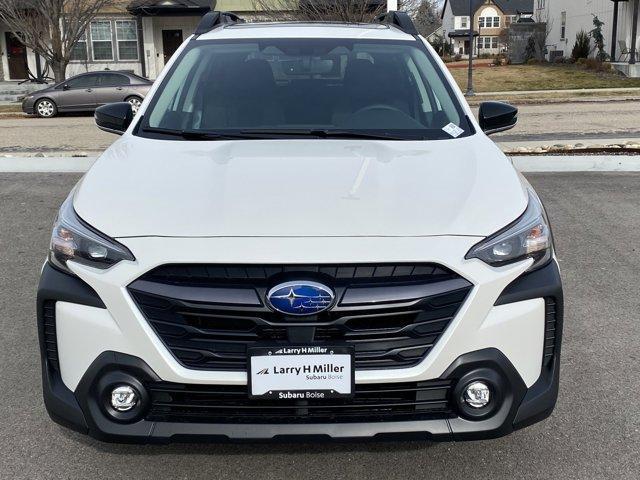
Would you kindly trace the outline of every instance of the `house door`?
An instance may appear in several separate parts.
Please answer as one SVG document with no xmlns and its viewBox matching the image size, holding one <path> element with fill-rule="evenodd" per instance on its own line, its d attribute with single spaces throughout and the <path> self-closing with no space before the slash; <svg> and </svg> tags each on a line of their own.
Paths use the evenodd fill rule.
<svg viewBox="0 0 640 480">
<path fill-rule="evenodd" d="M 470 43 L 469 40 L 465 40 L 464 43 L 464 54 L 468 54 L 470 49 L 469 48 Z"/>
<path fill-rule="evenodd" d="M 12 32 L 5 32 L 6 48 L 8 63 L 9 79 L 25 79 L 28 77 L 27 68 L 27 52 L 26 48 Z"/>
<path fill-rule="evenodd" d="M 162 30 L 163 49 L 164 63 L 166 65 L 171 57 L 182 43 L 183 41 L 182 30 Z"/>
</svg>

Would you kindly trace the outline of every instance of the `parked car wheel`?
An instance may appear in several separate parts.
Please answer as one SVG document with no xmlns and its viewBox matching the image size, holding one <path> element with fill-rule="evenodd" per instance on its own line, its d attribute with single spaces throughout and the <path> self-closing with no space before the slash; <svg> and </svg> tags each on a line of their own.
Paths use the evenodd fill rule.
<svg viewBox="0 0 640 480">
<path fill-rule="evenodd" d="M 49 118 L 54 117 L 57 113 L 57 107 L 55 103 L 51 100 L 46 98 L 39 100 L 36 104 L 34 110 L 39 117 L 45 118 Z"/>
<path fill-rule="evenodd" d="M 142 98 L 135 96 L 133 96 L 128 98 L 127 97 L 126 101 L 131 104 L 133 113 L 137 114 L 142 102 Z"/>
</svg>

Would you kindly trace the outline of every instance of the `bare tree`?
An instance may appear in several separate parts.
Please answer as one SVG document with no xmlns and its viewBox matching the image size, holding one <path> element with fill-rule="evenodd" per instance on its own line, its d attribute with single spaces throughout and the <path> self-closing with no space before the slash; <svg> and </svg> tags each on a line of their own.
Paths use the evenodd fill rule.
<svg viewBox="0 0 640 480">
<path fill-rule="evenodd" d="M 532 36 L 535 44 L 535 55 L 536 59 L 541 61 L 545 60 L 545 56 L 547 49 L 547 41 L 553 27 L 553 18 L 550 17 L 548 6 L 544 9 L 538 9 L 534 15 L 534 19 L 536 24 L 536 28 Z"/>
<path fill-rule="evenodd" d="M 65 80 L 66 70 L 74 47 L 86 30 L 89 23 L 101 9 L 112 4 L 114 0 L 0 0 L 0 18 L 23 44 L 45 59 L 50 66 L 54 74 L 55 81 L 59 82 Z"/>
<path fill-rule="evenodd" d="M 257 0 L 253 0 L 254 6 L 259 13 L 260 19 L 273 20 L 333 21 L 355 23 L 371 22 L 377 15 L 386 11 L 386 0 Z"/>
<path fill-rule="evenodd" d="M 401 2 L 400 7 L 409 14 L 412 18 L 416 27 L 420 34 L 426 37 L 430 35 L 438 29 L 442 24 L 439 12 L 440 6 L 438 0 L 405 0 Z"/>
</svg>

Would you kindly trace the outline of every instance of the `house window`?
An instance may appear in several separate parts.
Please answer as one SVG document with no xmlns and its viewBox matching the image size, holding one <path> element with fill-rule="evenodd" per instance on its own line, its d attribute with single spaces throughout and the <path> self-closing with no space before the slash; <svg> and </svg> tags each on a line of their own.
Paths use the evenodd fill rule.
<svg viewBox="0 0 640 480">
<path fill-rule="evenodd" d="M 93 21 L 90 25 L 90 30 L 93 55 L 93 61 L 108 60 L 113 60 L 112 36 L 111 23 L 110 21 Z"/>
<path fill-rule="evenodd" d="M 135 21 L 131 20 L 116 20 L 115 22 L 118 53 L 119 60 L 138 60 L 138 47 L 137 26 Z"/>
<path fill-rule="evenodd" d="M 73 47 L 70 56 L 70 61 L 88 61 L 87 45 L 86 32 L 84 32 L 77 42 Z"/>
<path fill-rule="evenodd" d="M 461 29 L 465 29 L 468 28 L 468 17 L 461 17 L 460 26 L 461 24 Z"/>
<path fill-rule="evenodd" d="M 478 37 L 478 41 L 477 44 L 478 48 L 483 49 L 497 49 L 498 47 L 498 37 L 492 37 L 486 36 L 488 37 Z"/>
<path fill-rule="evenodd" d="M 500 17 L 496 16 L 497 17 L 479 17 L 478 22 L 479 29 L 480 28 L 499 28 L 500 26 Z"/>
<path fill-rule="evenodd" d="M 561 20 L 560 35 L 560 39 L 564 40 L 565 38 L 566 40 L 566 11 L 562 12 L 561 13 Z"/>
<path fill-rule="evenodd" d="M 538 0 L 538 10 L 544 9 L 545 7 L 545 0 Z"/>
</svg>

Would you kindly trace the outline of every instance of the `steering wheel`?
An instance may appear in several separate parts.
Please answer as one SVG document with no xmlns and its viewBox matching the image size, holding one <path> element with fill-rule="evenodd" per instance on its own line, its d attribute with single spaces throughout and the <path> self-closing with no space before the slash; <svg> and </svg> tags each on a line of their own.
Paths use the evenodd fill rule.
<svg viewBox="0 0 640 480">
<path fill-rule="evenodd" d="M 397 112 L 404 114 L 402 115 L 407 115 L 403 111 L 393 106 L 385 104 L 375 104 L 373 105 L 367 106 L 360 109 L 353 113 L 354 116 L 360 114 L 376 110 L 381 110 Z"/>
</svg>

